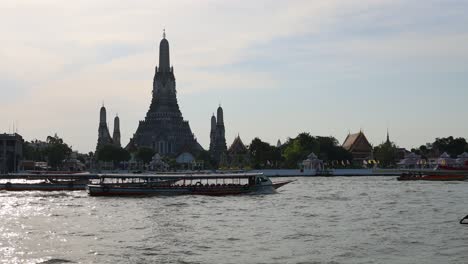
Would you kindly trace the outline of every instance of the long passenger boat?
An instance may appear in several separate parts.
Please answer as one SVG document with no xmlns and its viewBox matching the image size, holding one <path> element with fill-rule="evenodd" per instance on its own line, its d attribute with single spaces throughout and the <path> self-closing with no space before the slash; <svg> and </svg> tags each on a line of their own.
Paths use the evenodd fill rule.
<svg viewBox="0 0 468 264">
<path fill-rule="evenodd" d="M 13 191 L 68 191 L 85 190 L 89 180 L 87 176 L 81 177 L 72 176 L 67 177 L 61 176 L 62 177 L 51 175 L 37 175 L 33 176 L 27 177 L 22 177 L 22 178 L 14 176 L 8 179 L 2 179 L 0 183 L 0 190 Z"/>
<path fill-rule="evenodd" d="M 157 195 L 209 195 L 213 196 L 232 195 L 255 193 L 271 193 L 292 181 L 277 182 L 273 183 L 270 179 L 262 174 L 252 173 L 248 174 L 217 174 L 171 175 L 141 175 L 137 176 L 133 175 L 100 175 L 98 181 L 87 186 L 89 195 L 94 196 L 114 196 Z"/>
<path fill-rule="evenodd" d="M 421 172 L 413 171 L 409 171 L 401 174 L 397 179 L 399 181 L 465 181 L 468 175 L 466 171 L 453 171 L 437 170 L 432 171 L 419 171 Z"/>
</svg>

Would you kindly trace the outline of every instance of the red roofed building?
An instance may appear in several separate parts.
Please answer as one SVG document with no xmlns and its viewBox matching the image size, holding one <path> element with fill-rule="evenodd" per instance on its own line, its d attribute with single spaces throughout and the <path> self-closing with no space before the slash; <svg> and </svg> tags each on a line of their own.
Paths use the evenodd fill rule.
<svg viewBox="0 0 468 264">
<path fill-rule="evenodd" d="M 249 166 L 250 157 L 249 156 L 249 152 L 247 148 L 242 141 L 239 135 L 234 139 L 234 140 L 230 147 L 227 151 L 227 155 L 225 154 L 223 155 L 221 164 L 223 165 L 230 168 L 242 169 L 248 166 Z"/>
<path fill-rule="evenodd" d="M 362 131 L 358 132 L 360 133 L 350 134 L 348 135 L 343 144 L 342 147 L 348 151 L 353 155 L 353 159 L 357 161 L 362 160 L 369 160 L 373 159 L 373 148 Z"/>
</svg>

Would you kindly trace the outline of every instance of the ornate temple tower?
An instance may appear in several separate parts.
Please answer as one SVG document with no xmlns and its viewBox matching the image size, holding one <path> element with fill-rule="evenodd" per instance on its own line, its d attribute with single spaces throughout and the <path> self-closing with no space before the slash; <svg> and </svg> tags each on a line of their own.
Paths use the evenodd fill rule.
<svg viewBox="0 0 468 264">
<path fill-rule="evenodd" d="M 118 147 L 121 147 L 121 142 L 120 125 L 120 121 L 118 115 L 116 115 L 116 117 L 114 119 L 114 124 L 113 139 L 114 145 Z"/>
<path fill-rule="evenodd" d="M 210 144 L 209 151 L 212 152 L 214 151 L 216 138 L 216 124 L 217 126 L 216 118 L 214 114 L 214 112 L 211 118 L 211 123 L 210 140 Z"/>
<path fill-rule="evenodd" d="M 159 48 L 159 68 L 155 67 L 155 74 L 153 82 L 152 99 L 151 104 L 144 120 L 140 121 L 137 129 L 126 149 L 133 149 L 141 147 L 150 147 L 161 155 L 176 155 L 183 149 L 185 150 L 190 149 L 191 152 L 196 152 L 203 149 L 196 140 L 190 128 L 188 121 L 184 121 L 178 104 L 176 94 L 176 86 L 174 73 L 173 69 L 170 65 L 169 44 L 164 32 Z"/>
<path fill-rule="evenodd" d="M 106 115 L 106 109 L 103 104 L 100 110 L 100 119 L 98 131 L 98 140 L 96 150 L 100 149 L 103 145 L 113 144 L 113 141 L 110 135 L 107 124 Z"/>
<path fill-rule="evenodd" d="M 276 145 L 277 148 L 279 148 L 283 145 L 282 144 L 280 140 L 279 138 Z"/>
<path fill-rule="evenodd" d="M 225 152 L 227 149 L 226 141 L 225 136 L 225 128 L 224 123 L 223 110 L 221 106 L 219 106 L 217 110 L 217 118 L 216 131 L 217 133 L 216 138 L 216 142 L 217 148 L 220 153 Z"/>
<path fill-rule="evenodd" d="M 221 156 L 226 153 L 227 149 L 226 141 L 225 136 L 225 130 L 224 123 L 223 110 L 220 105 L 217 110 L 217 117 L 212 116 L 211 122 L 210 145 L 210 153 L 213 159 L 218 162 L 221 160 Z"/>
<path fill-rule="evenodd" d="M 385 144 L 386 143 L 387 144 L 391 144 L 389 132 L 389 130 L 387 127 L 387 136 Z"/>
</svg>

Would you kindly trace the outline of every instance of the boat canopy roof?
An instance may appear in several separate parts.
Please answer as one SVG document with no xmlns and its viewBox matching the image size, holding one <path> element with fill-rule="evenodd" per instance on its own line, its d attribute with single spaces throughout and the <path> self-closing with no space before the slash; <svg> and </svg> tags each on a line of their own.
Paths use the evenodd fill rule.
<svg viewBox="0 0 468 264">
<path fill-rule="evenodd" d="M 234 179 L 255 177 L 259 177 L 264 176 L 263 173 L 235 173 L 231 174 L 145 174 L 136 175 L 134 174 L 99 174 L 98 177 L 102 179 L 105 178 L 111 178 L 115 179 L 124 178 L 128 179 L 129 178 L 152 179 L 177 179 L 181 180 L 204 179 Z"/>
<path fill-rule="evenodd" d="M 47 174 L 25 173 L 16 173 L 14 174 L 2 174 L 0 175 L 0 179 L 22 179 L 31 180 L 52 179 L 80 179 L 97 178 L 97 176 L 92 174 L 86 173 L 64 174 Z"/>
<path fill-rule="evenodd" d="M 196 174 L 192 174 L 188 173 L 184 174 L 179 174 L 175 173 L 171 174 L 134 174 L 130 173 L 126 174 L 98 174 L 88 173 L 66 174 L 39 174 L 23 173 L 14 174 L 0 175 L 0 179 L 25 179 L 29 180 L 52 179 L 101 179 L 105 178 L 124 179 L 134 178 L 147 179 L 181 179 L 179 180 L 188 179 L 228 179 L 232 178 L 234 179 L 254 177 L 259 177 L 263 176 L 263 173 L 226 173 Z"/>
</svg>

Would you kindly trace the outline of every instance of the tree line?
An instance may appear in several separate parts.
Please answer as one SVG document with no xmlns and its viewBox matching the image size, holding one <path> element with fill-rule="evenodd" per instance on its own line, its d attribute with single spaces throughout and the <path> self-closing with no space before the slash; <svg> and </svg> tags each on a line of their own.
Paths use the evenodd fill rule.
<svg viewBox="0 0 468 264">
<path fill-rule="evenodd" d="M 35 142 L 26 142 L 23 146 L 23 158 L 26 160 L 41 161 L 48 162 L 48 165 L 53 169 L 59 169 L 62 164 L 64 160 L 68 158 L 72 152 L 72 147 L 65 143 L 62 138 L 58 137 L 56 133 L 54 136 L 48 136 L 45 142 L 41 142 L 36 140 Z"/>
<path fill-rule="evenodd" d="M 422 159 L 438 158 L 444 153 L 448 154 L 453 158 L 457 158 L 457 156 L 465 152 L 468 152 L 468 144 L 465 138 L 460 137 L 456 138 L 452 136 L 448 136 L 450 137 L 436 138 L 434 142 L 425 144 L 417 148 L 412 148 L 410 152 L 420 155 Z M 402 153 L 402 149 L 397 147 L 394 143 L 390 142 L 386 142 L 374 147 L 374 158 L 380 162 L 380 167 L 395 167 L 400 160 L 404 158 L 404 153 Z"/>
<path fill-rule="evenodd" d="M 334 164 L 336 166 L 351 166 L 353 159 L 352 154 L 341 146 L 337 139 L 333 137 L 312 136 L 308 133 L 301 133 L 293 138 L 288 138 L 286 142 L 280 146 L 274 146 L 256 137 L 247 146 L 248 164 L 245 164 L 245 168 L 257 169 L 282 168 L 296 169 L 301 162 L 306 159 L 309 154 L 313 153 L 327 164 L 331 164 L 335 161 L 342 161 Z M 65 143 L 61 137 L 55 136 L 48 136 L 42 147 L 37 147 L 37 142 L 25 142 L 23 153 L 25 160 L 46 161 L 52 169 L 59 169 L 65 159 L 69 158 L 73 148 Z M 455 138 L 451 136 L 443 138 L 436 138 L 434 142 L 411 149 L 411 152 L 416 153 L 426 159 L 439 156 L 446 151 L 451 157 L 455 158 L 464 152 L 468 152 L 468 144 L 465 138 Z M 399 160 L 405 157 L 401 149 L 392 142 L 387 141 L 373 148 L 374 158 L 378 162 L 380 167 L 395 167 Z M 113 162 L 117 165 L 118 163 L 131 160 L 131 154 L 123 148 L 112 145 L 108 145 L 101 148 L 95 153 L 91 152 L 87 155 L 81 155 L 77 158 L 84 162 L 84 156 L 100 161 Z M 156 153 L 152 148 L 141 147 L 133 154 L 135 159 L 147 165 Z M 196 155 L 195 159 L 204 161 L 205 169 L 217 169 L 208 151 L 201 151 Z M 163 157 L 170 166 L 176 166 L 175 157 Z M 347 160 L 347 164 L 342 163 Z"/>
<path fill-rule="evenodd" d="M 300 133 L 296 138 L 288 138 L 286 142 L 280 146 L 273 146 L 256 138 L 252 142 L 248 147 L 249 150 L 251 167 L 255 169 L 276 168 L 298 168 L 298 164 L 305 160 L 309 154 L 314 153 L 317 157 L 325 162 L 330 161 L 352 161 L 352 154 L 348 151 L 341 147 L 337 139 L 333 137 L 312 136 L 308 133 Z"/>
</svg>

